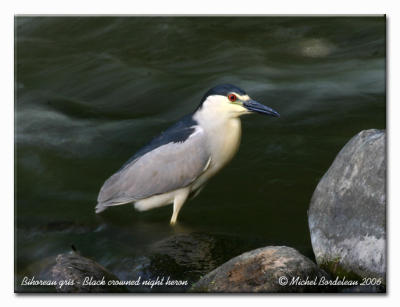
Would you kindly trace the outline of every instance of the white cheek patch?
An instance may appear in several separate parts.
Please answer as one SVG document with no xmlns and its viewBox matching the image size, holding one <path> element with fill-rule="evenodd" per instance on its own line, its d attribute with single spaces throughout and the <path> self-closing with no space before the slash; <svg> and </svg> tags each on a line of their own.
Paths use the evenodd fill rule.
<svg viewBox="0 0 400 307">
<path fill-rule="evenodd" d="M 247 95 L 240 95 L 235 93 L 235 94 L 240 100 L 245 101 L 252 99 L 246 94 Z"/>
<path fill-rule="evenodd" d="M 242 114 L 243 113 L 248 113 L 248 110 L 244 107 L 240 105 L 236 104 L 230 104 L 230 109 L 235 112 L 238 113 Z"/>
<path fill-rule="evenodd" d="M 218 95 L 211 95 L 213 96 L 209 96 L 203 103 L 203 107 L 210 109 L 217 108 L 221 106 L 223 107 L 226 103 L 227 102 L 229 102 L 228 98 L 224 96 Z"/>
<path fill-rule="evenodd" d="M 204 102 L 203 105 L 209 105 L 222 102 L 224 100 L 224 96 L 217 95 L 213 95 L 208 97 L 207 98 Z"/>
</svg>

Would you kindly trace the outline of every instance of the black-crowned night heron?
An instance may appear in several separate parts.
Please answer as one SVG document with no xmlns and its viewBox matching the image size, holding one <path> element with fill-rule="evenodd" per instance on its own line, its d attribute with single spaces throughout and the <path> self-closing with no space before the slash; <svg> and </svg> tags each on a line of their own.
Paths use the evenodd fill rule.
<svg viewBox="0 0 400 307">
<path fill-rule="evenodd" d="M 173 212 L 171 220 L 171 225 L 176 223 L 179 211 L 189 196 L 195 197 L 201 190 L 209 179 L 231 160 L 237 151 L 240 142 L 241 132 L 241 124 L 239 116 L 254 112 L 279 117 L 276 111 L 253 100 L 241 89 L 233 85 L 223 84 L 210 89 L 204 96 L 195 112 L 186 116 L 153 140 L 139 151 L 105 182 L 100 191 L 95 213 L 99 213 L 112 206 L 134 203 L 135 210 L 143 211 L 173 203 Z"/>
</svg>

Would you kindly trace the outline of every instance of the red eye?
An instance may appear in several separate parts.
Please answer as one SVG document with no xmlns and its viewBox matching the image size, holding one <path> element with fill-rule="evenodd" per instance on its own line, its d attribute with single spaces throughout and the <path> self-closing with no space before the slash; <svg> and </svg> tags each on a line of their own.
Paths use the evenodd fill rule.
<svg viewBox="0 0 400 307">
<path fill-rule="evenodd" d="M 229 94 L 228 97 L 228 99 L 232 102 L 236 101 L 237 97 L 237 96 L 233 94 Z"/>
</svg>

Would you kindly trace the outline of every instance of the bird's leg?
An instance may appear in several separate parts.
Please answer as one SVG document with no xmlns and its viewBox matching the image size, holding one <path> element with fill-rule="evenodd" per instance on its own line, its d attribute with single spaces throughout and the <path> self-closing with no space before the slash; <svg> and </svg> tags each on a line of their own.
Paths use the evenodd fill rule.
<svg viewBox="0 0 400 307">
<path fill-rule="evenodd" d="M 186 200 L 189 194 L 189 190 L 187 189 L 183 190 L 182 190 L 175 196 L 173 206 L 173 213 L 170 222 L 171 225 L 175 225 L 176 223 L 179 212 Z"/>
</svg>

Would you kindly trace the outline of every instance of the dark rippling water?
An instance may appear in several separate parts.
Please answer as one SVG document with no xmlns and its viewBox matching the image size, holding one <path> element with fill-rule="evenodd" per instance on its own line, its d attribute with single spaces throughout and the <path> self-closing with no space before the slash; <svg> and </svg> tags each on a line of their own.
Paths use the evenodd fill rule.
<svg viewBox="0 0 400 307">
<path fill-rule="evenodd" d="M 42 260 L 70 250 L 72 243 L 85 255 L 94 258 L 122 278 L 129 276 L 121 263 L 142 258 L 151 245 L 174 234 L 195 232 L 228 235 L 261 247 L 270 244 L 292 246 L 312 258 L 312 251 L 307 222 L 307 210 L 311 196 L 319 180 L 343 145 L 361 129 L 386 128 L 385 99 L 385 17 L 356 18 L 248 17 L 205 18 L 137 17 L 17 17 L 15 24 L 15 85 L 16 203 L 16 269 L 18 278 L 27 274 L 36 274 Z M 141 213 L 135 212 L 129 205 L 111 209 L 100 216 L 94 214 L 97 195 L 102 183 L 136 151 L 154 136 L 184 115 L 194 110 L 206 90 L 219 83 L 233 83 L 243 88 L 254 98 L 280 112 L 280 119 L 255 115 L 243 118 L 243 136 L 240 150 L 232 162 L 212 180 L 196 199 L 185 204 L 180 215 L 180 224 L 174 228 L 168 226 L 172 210 L 170 206 Z M 235 255 L 228 249 L 221 251 L 227 259 Z"/>
</svg>

